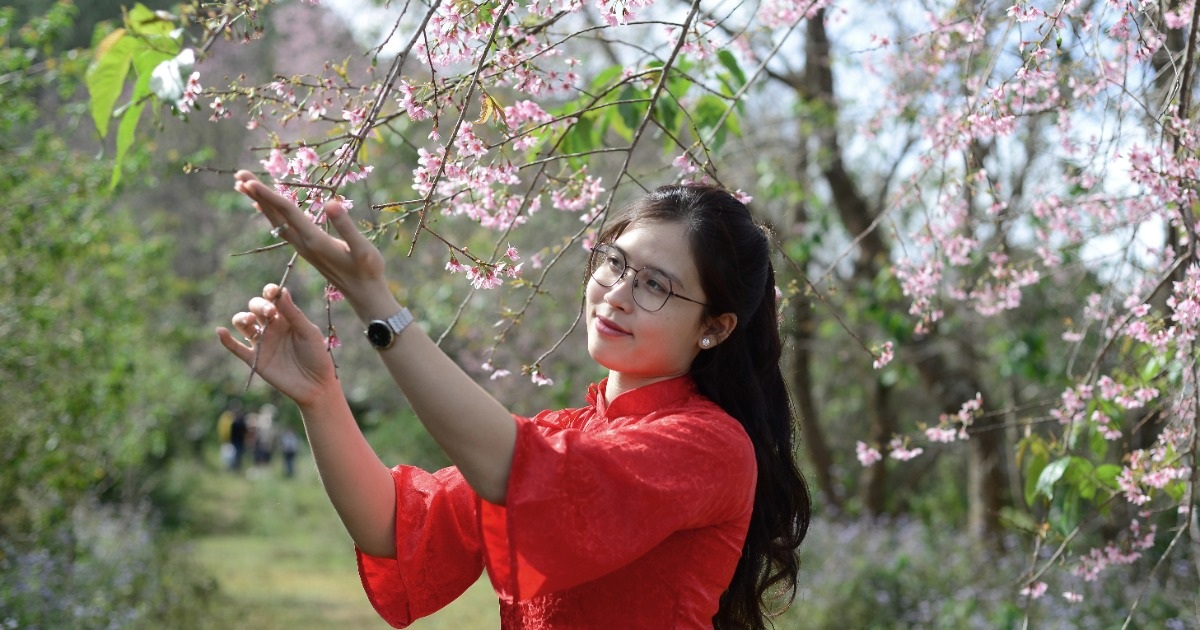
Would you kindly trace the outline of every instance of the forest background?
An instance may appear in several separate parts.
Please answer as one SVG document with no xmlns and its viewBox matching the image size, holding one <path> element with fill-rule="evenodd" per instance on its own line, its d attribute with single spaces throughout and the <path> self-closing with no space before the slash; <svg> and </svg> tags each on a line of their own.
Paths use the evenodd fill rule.
<svg viewBox="0 0 1200 630">
<path fill-rule="evenodd" d="M 1196 367 L 1200 288 L 1196 241 L 1195 4 L 1171 2 L 595 2 L 475 3 L 129 2 L 15 2 L 0 8 L 0 184 L 6 211 L 0 235 L 0 621 L 4 627 L 215 627 L 227 621 L 241 585 L 206 560 L 215 533 L 233 529 L 261 534 L 247 549 L 289 552 L 278 541 L 344 552 L 312 572 L 339 565 L 353 585 L 353 557 L 310 473 L 292 485 L 223 474 L 215 460 L 217 418 L 231 400 L 279 406 L 281 425 L 299 426 L 295 411 L 228 357 L 210 334 L 266 283 L 283 280 L 325 324 L 357 419 L 387 461 L 445 465 L 357 334 L 357 323 L 309 268 L 296 264 L 231 186 L 231 169 L 248 166 L 277 181 L 318 219 L 328 195 L 343 195 L 391 260 L 396 292 L 453 356 L 520 414 L 579 403 L 586 384 L 602 376 L 585 356 L 576 323 L 585 246 L 612 209 L 654 185 L 707 177 L 739 192 L 775 231 L 788 377 L 804 438 L 797 455 L 817 497 L 815 526 L 804 546 L 800 592 L 780 627 L 1200 627 Z M 322 537 L 290 538 L 287 529 L 330 525 Z M 485 592 L 466 605 L 491 607 Z"/>
</svg>

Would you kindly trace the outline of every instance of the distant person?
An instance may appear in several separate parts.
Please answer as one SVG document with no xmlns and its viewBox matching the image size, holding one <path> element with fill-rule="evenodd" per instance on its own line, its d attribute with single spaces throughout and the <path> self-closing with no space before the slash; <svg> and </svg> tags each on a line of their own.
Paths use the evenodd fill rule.
<svg viewBox="0 0 1200 630">
<path fill-rule="evenodd" d="M 269 464 L 275 447 L 274 417 L 276 413 L 276 407 L 268 403 L 263 405 L 257 414 L 253 415 L 253 438 L 252 442 L 254 463 L 258 466 L 265 466 Z"/>
<path fill-rule="evenodd" d="M 286 478 L 293 478 L 295 470 L 294 468 L 295 458 L 299 449 L 299 440 L 295 432 L 291 427 L 287 427 L 282 434 L 280 438 L 280 443 L 281 453 L 283 458 L 284 472 Z"/>
<path fill-rule="evenodd" d="M 238 471 L 241 469 L 242 460 L 244 456 L 249 429 L 246 416 L 239 403 L 236 407 L 233 419 L 230 426 L 229 443 L 232 447 L 233 453 L 229 466 L 229 470 Z"/>
<path fill-rule="evenodd" d="M 335 237 L 279 193 L 244 171 L 237 173 L 237 190 L 249 196 L 282 238 L 338 288 L 367 327 L 367 337 L 424 426 L 456 465 L 433 473 L 411 466 L 386 467 L 366 441 L 351 412 L 321 329 L 303 314 L 287 290 L 270 284 L 232 319 L 246 344 L 219 328 L 223 345 L 299 406 L 321 481 L 358 550 L 360 577 L 372 604 L 385 620 L 400 628 L 447 605 L 477 581 L 485 567 L 496 590 L 504 628 L 766 628 L 781 592 L 786 603 L 794 597 L 798 571 L 797 551 L 811 518 L 808 491 L 794 460 L 795 428 L 780 365 L 781 346 L 770 238 L 742 203 L 727 191 L 704 185 L 662 187 L 633 204 L 625 216 L 608 220 L 587 262 L 584 311 L 588 353 L 609 375 L 587 389 L 584 407 L 543 411 L 532 418 L 515 417 L 446 355 L 393 297 L 382 256 L 337 201 L 324 206 Z"/>
</svg>

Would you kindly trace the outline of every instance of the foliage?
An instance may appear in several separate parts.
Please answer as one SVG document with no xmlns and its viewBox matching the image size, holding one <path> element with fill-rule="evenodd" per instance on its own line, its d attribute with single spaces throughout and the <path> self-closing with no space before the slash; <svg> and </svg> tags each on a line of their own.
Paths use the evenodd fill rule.
<svg viewBox="0 0 1200 630">
<path fill-rule="evenodd" d="M 5 43 L 0 70 L 5 114 L 0 120 L 0 186 L 7 216 L 0 229 L 0 323 L 7 341 L 0 350 L 0 456 L 6 463 L 0 471 L 0 585 L 0 605 L 7 624 L 38 626 L 90 626 L 160 620 L 194 601 L 193 584 L 180 566 L 165 561 L 165 547 L 158 545 L 157 515 L 144 504 L 156 473 L 173 446 L 171 436 L 185 410 L 203 393 L 194 389 L 171 349 L 186 338 L 168 316 L 179 289 L 169 275 L 165 241 L 144 235 L 128 210 L 110 196 L 106 182 L 112 166 L 70 143 L 83 112 L 77 94 L 86 62 L 78 52 L 58 50 L 59 39 L 73 24 L 74 8 L 62 1 L 17 26 L 12 9 L 0 9 L 0 40 Z M 130 151 L 128 168 L 145 159 L 143 151 Z"/>
<path fill-rule="evenodd" d="M 816 522 L 802 554 L 806 569 L 802 589 L 795 607 L 798 628 L 914 628 L 1021 628 L 1021 619 L 1028 615 L 1032 627 L 1051 628 L 1104 629 L 1130 614 L 1129 603 L 1144 594 L 1132 627 L 1182 628 L 1195 626 L 1199 602 L 1184 563 L 1156 575 L 1150 562 L 1139 560 L 1125 571 L 1108 573 L 1094 582 L 1064 575 L 1050 585 L 1051 594 L 1037 599 L 1011 596 L 1012 580 L 1028 562 L 1013 536 L 1006 539 L 1006 548 L 997 549 L 975 543 L 942 522 L 925 524 L 904 518 L 887 518 L 877 521 L 866 519 Z M 1068 592 L 1075 601 L 1061 597 Z"/>
</svg>

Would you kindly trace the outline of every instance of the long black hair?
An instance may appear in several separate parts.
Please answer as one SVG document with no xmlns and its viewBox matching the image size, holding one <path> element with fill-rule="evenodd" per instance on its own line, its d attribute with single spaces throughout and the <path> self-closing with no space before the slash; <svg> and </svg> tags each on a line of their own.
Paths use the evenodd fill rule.
<svg viewBox="0 0 1200 630">
<path fill-rule="evenodd" d="M 768 231 L 755 222 L 748 208 L 724 189 L 705 185 L 663 186 L 629 206 L 623 216 L 606 227 L 598 242 L 611 242 L 635 222 L 678 223 L 684 225 L 707 303 L 704 316 L 711 319 L 728 312 L 737 314 L 736 328 L 723 342 L 698 354 L 689 371 L 700 391 L 742 424 L 754 445 L 758 472 L 754 506 L 746 540 L 732 582 L 721 598 L 719 610 L 713 621 L 715 628 L 766 628 L 770 618 L 790 605 L 796 595 L 799 564 L 797 550 L 807 532 L 811 513 L 811 495 L 794 459 L 797 437 L 793 414 L 780 365 L 781 351 L 775 284 Z M 774 611 L 772 601 L 781 596 L 784 602 Z"/>
</svg>

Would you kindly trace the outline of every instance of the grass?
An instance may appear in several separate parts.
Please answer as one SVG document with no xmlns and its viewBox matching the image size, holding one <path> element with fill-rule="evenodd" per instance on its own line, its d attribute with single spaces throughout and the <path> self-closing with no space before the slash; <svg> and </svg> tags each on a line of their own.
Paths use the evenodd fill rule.
<svg viewBox="0 0 1200 630">
<path fill-rule="evenodd" d="M 183 463 L 173 473 L 188 492 L 184 513 L 184 526 L 192 559 L 217 585 L 211 617 L 192 624 L 197 628 L 253 627 L 257 628 L 320 629 L 347 627 L 369 629 L 390 627 L 371 609 L 359 581 L 352 544 L 323 492 L 309 459 L 299 459 L 295 479 L 284 479 L 278 462 L 268 469 L 256 469 L 242 476 L 222 471 L 212 464 Z M 495 628 L 499 626 L 496 598 L 485 576 L 449 607 L 410 626 L 420 630 Z"/>
</svg>

